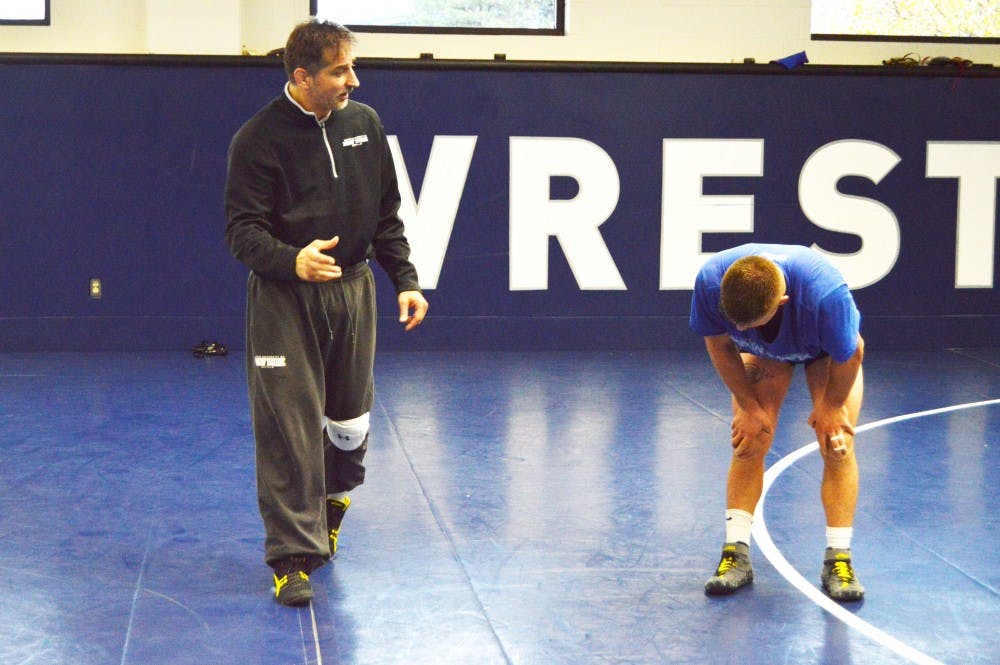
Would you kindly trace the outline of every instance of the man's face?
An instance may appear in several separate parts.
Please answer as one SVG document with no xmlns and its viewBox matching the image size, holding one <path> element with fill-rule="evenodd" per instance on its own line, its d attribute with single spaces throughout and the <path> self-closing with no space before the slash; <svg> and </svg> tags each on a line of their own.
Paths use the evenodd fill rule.
<svg viewBox="0 0 1000 665">
<path fill-rule="evenodd" d="M 354 60 L 350 45 L 344 44 L 340 48 L 336 58 L 333 58 L 333 49 L 327 49 L 323 67 L 313 75 L 308 76 L 309 83 L 306 93 L 311 111 L 321 118 L 333 110 L 340 110 L 347 106 L 350 93 L 360 85 L 359 81 L 354 71 Z"/>
</svg>

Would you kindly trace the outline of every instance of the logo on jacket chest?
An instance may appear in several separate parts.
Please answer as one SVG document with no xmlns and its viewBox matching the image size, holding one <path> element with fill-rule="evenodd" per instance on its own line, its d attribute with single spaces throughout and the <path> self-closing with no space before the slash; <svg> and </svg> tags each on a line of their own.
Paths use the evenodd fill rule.
<svg viewBox="0 0 1000 665">
<path fill-rule="evenodd" d="M 362 145 L 368 142 L 368 136 L 365 134 L 360 135 L 344 139 L 342 143 L 342 147 L 354 147 Z"/>
</svg>

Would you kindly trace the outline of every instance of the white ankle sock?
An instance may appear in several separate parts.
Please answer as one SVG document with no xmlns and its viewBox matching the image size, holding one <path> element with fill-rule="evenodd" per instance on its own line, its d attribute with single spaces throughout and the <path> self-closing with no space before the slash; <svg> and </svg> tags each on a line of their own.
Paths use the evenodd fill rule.
<svg viewBox="0 0 1000 665">
<path fill-rule="evenodd" d="M 853 532 L 853 527 L 831 527 L 827 526 L 826 530 L 827 546 L 831 548 L 840 549 L 850 549 Z"/>
<path fill-rule="evenodd" d="M 741 542 L 749 546 L 753 515 L 746 511 L 738 509 L 727 509 L 725 526 L 726 530 L 726 537 L 725 542 Z"/>
</svg>

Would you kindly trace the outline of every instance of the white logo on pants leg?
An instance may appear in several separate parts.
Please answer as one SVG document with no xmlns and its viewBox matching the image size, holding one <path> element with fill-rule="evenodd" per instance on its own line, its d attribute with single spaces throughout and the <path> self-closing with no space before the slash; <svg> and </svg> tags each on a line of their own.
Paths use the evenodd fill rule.
<svg viewBox="0 0 1000 665">
<path fill-rule="evenodd" d="M 286 360 L 285 356 L 255 356 L 254 361 L 256 366 L 262 368 L 277 368 L 286 366 Z"/>
</svg>

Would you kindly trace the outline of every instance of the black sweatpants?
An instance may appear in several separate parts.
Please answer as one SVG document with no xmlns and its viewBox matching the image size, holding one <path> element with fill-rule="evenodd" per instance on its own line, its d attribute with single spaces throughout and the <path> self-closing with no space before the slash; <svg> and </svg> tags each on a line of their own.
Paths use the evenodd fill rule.
<svg viewBox="0 0 1000 665">
<path fill-rule="evenodd" d="M 347 420 L 371 411 L 374 395 L 373 369 L 376 325 L 375 281 L 367 262 L 345 269 L 341 279 L 323 283 L 266 280 L 251 272 L 248 282 L 246 333 L 248 387 L 254 435 L 258 502 L 265 529 L 265 560 L 269 565 L 288 554 L 307 554 L 326 560 L 331 556 L 325 519 L 325 495 L 349 490 L 363 482 L 365 445 L 350 453 L 324 442 L 324 415 L 334 420 Z"/>
</svg>

